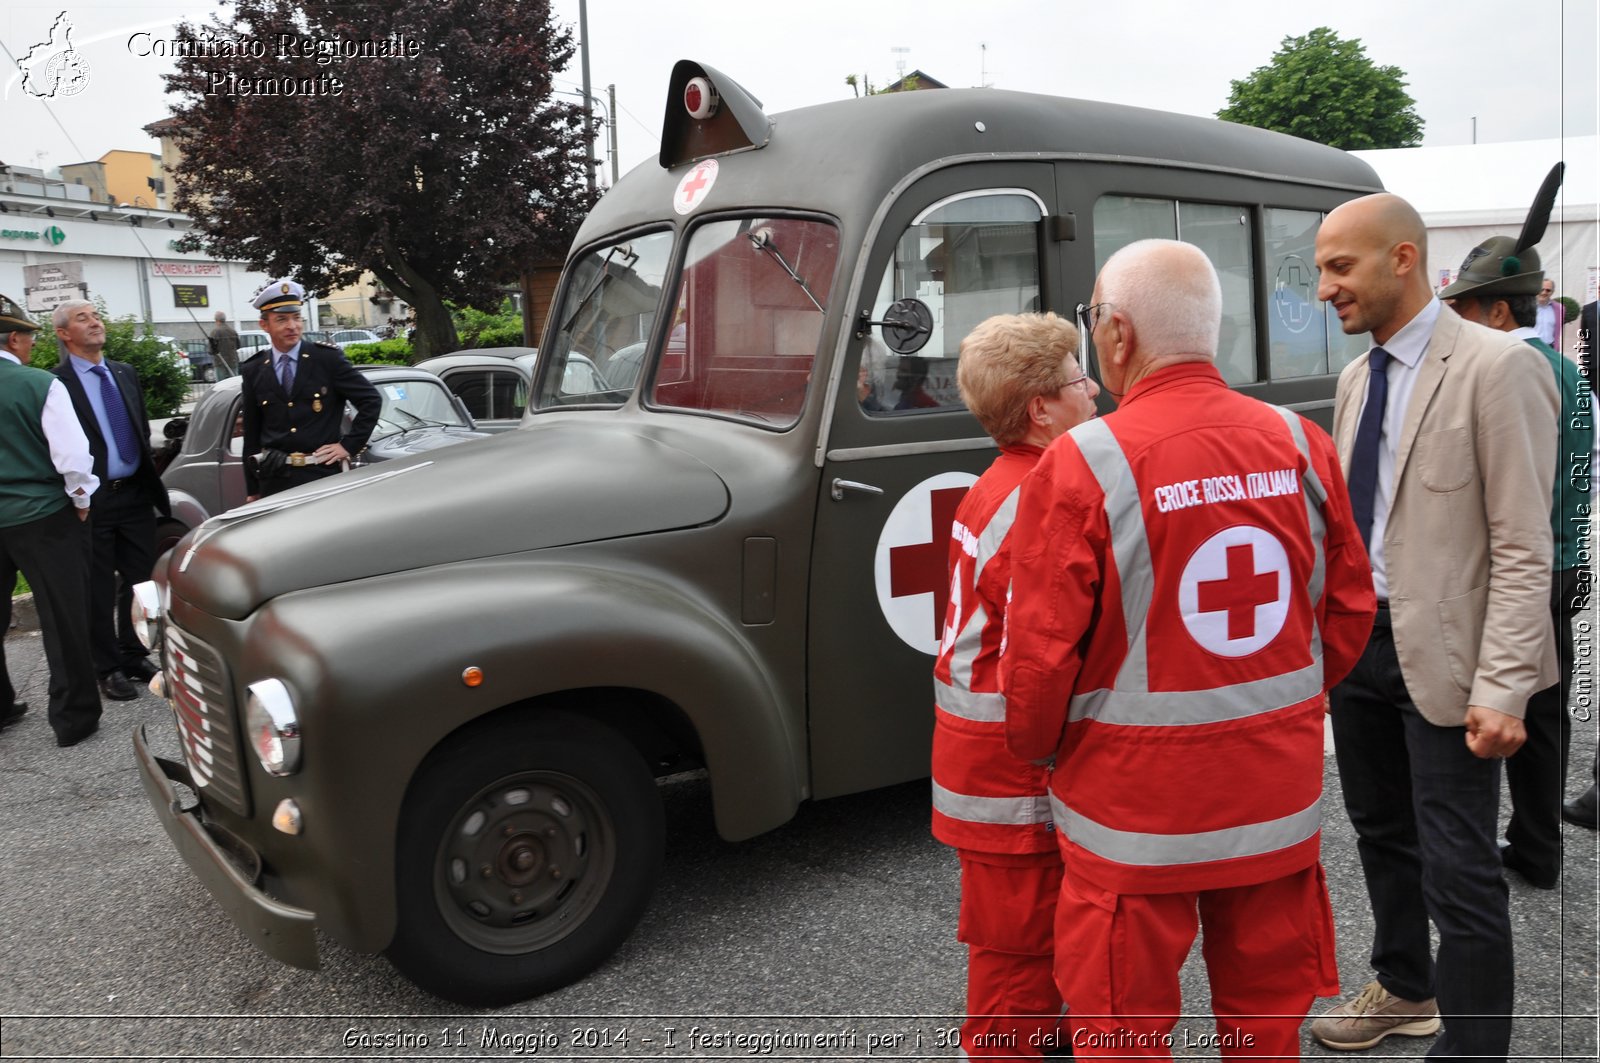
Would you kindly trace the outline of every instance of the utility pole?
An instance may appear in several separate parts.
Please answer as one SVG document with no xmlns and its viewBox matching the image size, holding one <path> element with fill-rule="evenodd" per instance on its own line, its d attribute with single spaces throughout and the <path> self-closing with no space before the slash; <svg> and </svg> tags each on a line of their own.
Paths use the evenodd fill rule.
<svg viewBox="0 0 1600 1063">
<path fill-rule="evenodd" d="M 596 181 L 594 168 L 594 150 L 595 132 L 593 120 L 591 96 L 589 45 L 587 26 L 587 0 L 579 0 L 580 34 L 580 46 L 585 133 L 587 158 L 585 167 L 588 191 L 592 194 L 596 189 Z"/>
<path fill-rule="evenodd" d="M 618 171 L 619 165 L 617 143 L 617 113 L 616 90 L 614 83 L 608 86 L 608 111 L 609 143 L 612 172 L 612 185 L 615 186 L 619 175 Z"/>
</svg>

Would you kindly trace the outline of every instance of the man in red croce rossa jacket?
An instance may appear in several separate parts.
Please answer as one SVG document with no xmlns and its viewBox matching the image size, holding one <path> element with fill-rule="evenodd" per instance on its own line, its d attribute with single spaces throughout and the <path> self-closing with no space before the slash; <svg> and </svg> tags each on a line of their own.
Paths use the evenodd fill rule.
<svg viewBox="0 0 1600 1063">
<path fill-rule="evenodd" d="M 966 494 L 955 516 L 950 558 L 951 591 L 935 673 L 935 727 L 932 762 L 933 834 L 960 852 L 962 882 L 958 937 L 969 946 L 967 1012 L 961 1046 L 968 1057 L 1039 1057 L 1055 1037 L 1061 999 L 1053 978 L 1053 917 L 1062 864 L 1051 821 L 1045 768 L 1014 758 L 1005 747 L 1004 703 L 1000 695 L 999 665 L 1005 603 L 1010 581 L 1007 536 L 1016 507 L 1018 486 L 1054 438 L 1093 416 L 1098 387 L 1077 364 L 1078 332 L 1071 323 L 1048 313 L 990 317 L 962 341 L 957 379 L 964 400 L 1002 452 Z"/>
<path fill-rule="evenodd" d="M 1178 972 L 1201 925 L 1217 1032 L 1212 1041 L 1225 1059 L 1299 1058 L 1299 1027 L 1315 996 L 1338 992 L 1331 911 L 1319 857 L 1325 692 L 1348 672 L 1367 640 L 1375 609 L 1369 566 L 1330 438 L 1298 415 L 1229 390 L 1213 364 L 1221 316 L 1220 284 L 1210 262 L 1194 245 L 1152 239 L 1129 245 L 1106 261 L 1083 317 L 1118 409 L 1058 439 L 1023 484 L 1012 542 L 1012 594 L 1002 666 L 1008 747 L 1022 759 L 1054 758 L 1050 796 L 1065 863 L 1056 923 L 1056 976 L 1070 1013 L 1075 1055 L 1170 1058 L 1174 1048 L 1194 1050 L 1172 1034 L 1181 1008 Z"/>
</svg>

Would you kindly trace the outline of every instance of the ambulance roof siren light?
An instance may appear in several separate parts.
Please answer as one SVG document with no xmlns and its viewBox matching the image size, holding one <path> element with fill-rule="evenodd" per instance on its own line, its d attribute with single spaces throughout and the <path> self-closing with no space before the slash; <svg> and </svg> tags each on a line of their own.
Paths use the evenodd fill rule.
<svg viewBox="0 0 1600 1063">
<path fill-rule="evenodd" d="M 683 100 L 685 108 L 690 117 L 698 121 L 713 117 L 718 111 L 721 101 L 719 96 L 710 81 L 702 76 L 692 77 L 686 84 L 683 93 Z"/>
</svg>

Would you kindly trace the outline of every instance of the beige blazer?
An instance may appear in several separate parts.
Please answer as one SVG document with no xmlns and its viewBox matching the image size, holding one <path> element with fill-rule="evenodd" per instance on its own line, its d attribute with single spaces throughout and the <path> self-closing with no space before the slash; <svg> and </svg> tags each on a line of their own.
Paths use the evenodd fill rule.
<svg viewBox="0 0 1600 1063">
<path fill-rule="evenodd" d="M 1549 520 L 1558 436 L 1559 396 L 1547 363 L 1534 347 L 1506 334 L 1464 321 L 1443 307 L 1419 368 L 1398 447 L 1395 489 L 1383 542 L 1395 642 L 1406 688 L 1423 716 L 1439 726 L 1462 726 L 1469 705 L 1479 705 L 1522 718 L 1530 695 L 1556 682 L 1557 668 L 1549 605 L 1553 541 Z M 1338 382 L 1334 422 L 1334 440 L 1347 478 L 1368 371 L 1366 354 L 1345 367 Z"/>
</svg>

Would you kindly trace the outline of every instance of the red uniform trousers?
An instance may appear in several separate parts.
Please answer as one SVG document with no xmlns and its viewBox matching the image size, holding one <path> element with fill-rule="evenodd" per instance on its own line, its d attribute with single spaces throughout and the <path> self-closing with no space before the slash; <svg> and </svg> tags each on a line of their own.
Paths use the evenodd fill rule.
<svg viewBox="0 0 1600 1063">
<path fill-rule="evenodd" d="M 961 896 L 957 939 L 969 945 L 966 1019 L 960 1032 L 963 1058 L 1039 1058 L 1042 1048 L 1055 1033 L 1061 1009 L 1061 996 L 1055 984 L 1054 961 L 1055 910 L 1060 891 L 1062 864 L 1058 852 L 1003 854 L 960 849 Z"/>
<path fill-rule="evenodd" d="M 1195 892 L 1131 895 L 1111 894 L 1067 872 L 1056 915 L 1056 978 L 1068 1008 L 1075 1058 L 1146 1058 L 1172 1060 L 1173 1054 L 1192 1055 L 1204 1047 L 1185 1033 L 1173 1034 L 1181 1007 L 1179 973 L 1201 924 L 1205 928 L 1203 951 L 1211 988 L 1217 1035 L 1211 1043 L 1225 1059 L 1300 1060 L 1300 1028 L 1315 997 L 1338 995 L 1332 914 L 1322 868 L 1319 864 L 1262 884 Z"/>
</svg>

